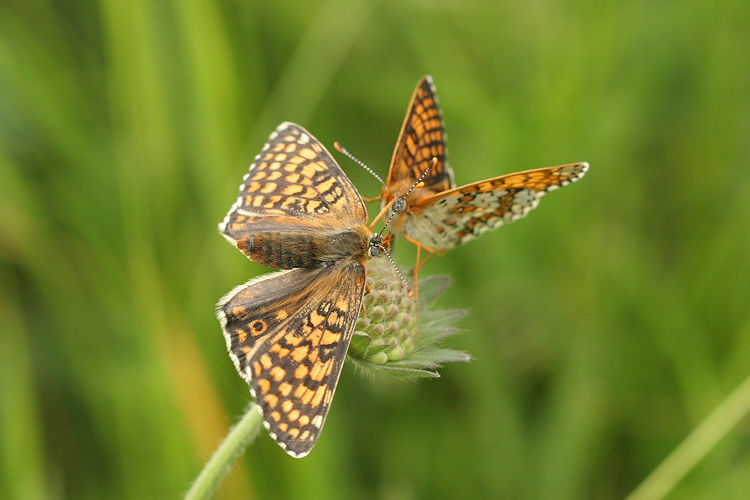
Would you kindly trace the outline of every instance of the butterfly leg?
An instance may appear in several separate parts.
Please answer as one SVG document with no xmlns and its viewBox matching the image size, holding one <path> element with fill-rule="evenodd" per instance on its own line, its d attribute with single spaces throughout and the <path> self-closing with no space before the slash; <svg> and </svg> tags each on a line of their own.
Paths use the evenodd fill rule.
<svg viewBox="0 0 750 500">
<path fill-rule="evenodd" d="M 389 210 L 393 204 L 393 201 L 395 201 L 395 197 L 392 201 L 382 208 L 372 221 L 369 226 L 371 230 L 375 225 Z"/>
<path fill-rule="evenodd" d="M 371 202 L 376 201 L 381 199 L 381 197 L 380 196 L 376 196 L 374 197 L 369 198 L 367 197 L 362 197 L 363 201 L 367 202 Z"/>
<path fill-rule="evenodd" d="M 419 242 L 409 237 L 408 235 L 404 234 L 403 237 L 408 241 L 417 247 L 417 252 L 416 261 L 413 273 L 413 285 L 415 298 L 418 299 L 418 276 L 419 272 L 426 262 L 434 255 L 435 251 L 431 248 L 423 245 Z M 429 253 L 422 261 L 421 257 L 422 249 Z"/>
<path fill-rule="evenodd" d="M 415 295 L 415 299 L 418 299 L 418 276 L 419 272 L 426 263 L 434 254 L 431 250 L 426 247 L 422 246 L 421 244 L 417 244 L 417 255 L 413 278 Z M 429 253 L 422 261 L 421 257 L 421 251 L 423 248 Z"/>
<path fill-rule="evenodd" d="M 420 271 L 421 269 L 426 263 L 434 254 L 435 253 L 430 252 L 420 263 L 419 261 L 418 268 Z"/>
</svg>

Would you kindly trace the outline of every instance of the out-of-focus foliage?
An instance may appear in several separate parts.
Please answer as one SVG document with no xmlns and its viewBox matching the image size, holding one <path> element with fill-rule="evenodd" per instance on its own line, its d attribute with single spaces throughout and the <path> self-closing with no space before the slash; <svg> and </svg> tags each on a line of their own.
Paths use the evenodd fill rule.
<svg viewBox="0 0 750 500">
<path fill-rule="evenodd" d="M 449 338 L 447 347 L 472 353 L 473 362 L 447 365 L 440 380 L 365 379 L 346 367 L 324 432 L 312 455 L 300 461 L 288 457 L 263 433 L 220 488 L 218 498 L 620 498 L 638 484 L 750 371 L 750 3 L 745 1 L 517 2 L 404 1 L 241 2 L 116 0 L 59 2 L 9 0 L 0 4 L 0 494 L 4 498 L 175 498 L 181 494 L 251 396 L 227 356 L 213 307 L 219 296 L 265 269 L 244 259 L 216 231 L 251 160 L 277 123 L 290 119 L 308 128 L 328 146 L 336 139 L 384 175 L 412 88 L 423 73 L 434 75 L 449 137 L 449 159 L 461 184 L 513 171 L 576 161 L 590 161 L 591 171 L 581 182 L 548 195 L 530 216 L 428 262 L 422 274 L 450 274 L 454 282 L 439 307 L 471 309 L 462 335 Z M 672 498 L 746 498 L 750 483 L 747 422 L 722 441 L 672 492 Z M 379 193 L 375 180 L 340 155 L 336 157 L 366 197 Z M 410 246 L 398 240 L 396 258 L 406 267 L 415 256 Z"/>
</svg>

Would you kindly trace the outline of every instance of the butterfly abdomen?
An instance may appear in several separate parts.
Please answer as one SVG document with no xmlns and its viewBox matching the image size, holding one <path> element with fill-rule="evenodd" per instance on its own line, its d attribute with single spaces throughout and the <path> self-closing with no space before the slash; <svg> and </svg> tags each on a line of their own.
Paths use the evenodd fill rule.
<svg viewBox="0 0 750 500">
<path fill-rule="evenodd" d="M 247 235 L 237 241 L 237 247 L 251 259 L 266 266 L 283 269 L 302 268 L 310 268 L 317 267 L 314 257 L 311 253 L 313 234 L 308 233 L 267 232 Z"/>
<path fill-rule="evenodd" d="M 283 269 L 302 268 L 310 269 L 324 267 L 331 265 L 347 257 L 362 257 L 368 252 L 368 238 L 359 227 L 342 231 L 313 233 L 309 232 L 291 232 L 281 231 L 267 232 L 247 235 L 237 241 L 237 247 L 251 259 L 266 266 Z"/>
</svg>

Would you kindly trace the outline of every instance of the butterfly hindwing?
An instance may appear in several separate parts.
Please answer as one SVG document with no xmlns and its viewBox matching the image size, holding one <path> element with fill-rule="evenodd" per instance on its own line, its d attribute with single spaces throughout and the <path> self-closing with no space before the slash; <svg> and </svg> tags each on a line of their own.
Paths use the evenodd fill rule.
<svg viewBox="0 0 750 500">
<path fill-rule="evenodd" d="M 348 259 L 332 266 L 313 270 L 297 269 L 270 274 L 238 287 L 218 303 L 218 315 L 224 331 L 229 352 L 240 374 L 250 384 L 251 392 L 263 411 L 264 423 L 272 437 L 290 454 L 296 457 L 305 456 L 315 444 L 327 416 L 359 313 L 365 286 L 365 269 L 359 261 Z"/>
</svg>

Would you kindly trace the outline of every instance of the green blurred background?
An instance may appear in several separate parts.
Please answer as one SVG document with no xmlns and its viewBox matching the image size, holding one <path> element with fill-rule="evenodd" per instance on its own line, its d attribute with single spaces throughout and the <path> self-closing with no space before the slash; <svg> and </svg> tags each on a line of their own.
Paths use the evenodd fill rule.
<svg viewBox="0 0 750 500">
<path fill-rule="evenodd" d="M 213 312 L 215 301 L 232 287 L 264 271 L 226 243 L 215 228 L 235 199 L 240 179 L 272 129 L 284 119 L 301 123 L 329 147 L 337 140 L 384 175 L 409 98 L 420 75 L 433 74 L 446 120 L 450 161 L 460 184 L 518 170 L 578 161 L 591 162 L 585 179 L 546 198 L 532 215 L 429 262 L 423 274 L 450 274 L 454 283 L 440 305 L 471 310 L 449 347 L 470 351 L 473 362 L 445 367 L 441 379 L 408 383 L 366 378 L 346 367 L 324 432 L 312 455 L 300 461 L 289 457 L 263 432 L 223 483 L 217 498 L 619 498 L 629 493 L 750 373 L 750 3 L 743 0 L 507 2 L 403 1 L 241 2 L 116 0 L 61 2 L 6 0 L 0 7 L 0 494 L 4 498 L 179 498 L 250 398 L 246 385 L 235 373 Z M 748 498 L 750 490 L 750 422 L 745 418 L 671 493 L 670 498 Z M 336 155 L 365 197 L 379 193 L 378 183 L 351 162 Z M 409 266 L 414 252 L 400 244 L 398 260 Z"/>
</svg>

